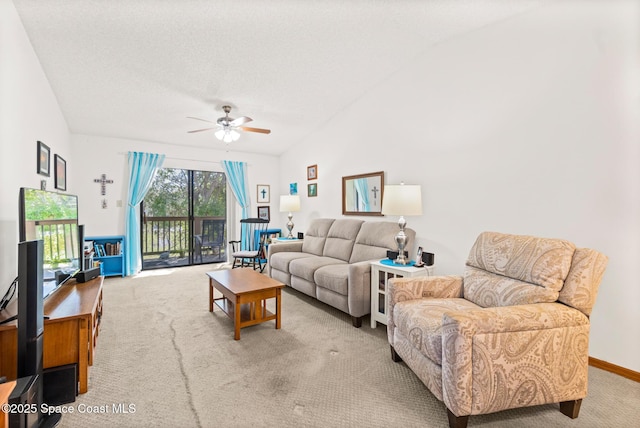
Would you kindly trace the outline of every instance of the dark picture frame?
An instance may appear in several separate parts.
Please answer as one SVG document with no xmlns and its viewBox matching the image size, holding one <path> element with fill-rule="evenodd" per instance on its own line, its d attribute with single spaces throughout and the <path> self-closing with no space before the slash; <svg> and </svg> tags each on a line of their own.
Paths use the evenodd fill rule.
<svg viewBox="0 0 640 428">
<path fill-rule="evenodd" d="M 258 218 L 270 221 L 270 207 L 268 206 L 258 206 L 257 209 L 258 214 Z"/>
<path fill-rule="evenodd" d="M 314 180 L 318 178 L 317 163 L 316 165 L 312 165 L 307 167 L 307 180 Z"/>
<path fill-rule="evenodd" d="M 40 141 L 37 141 L 37 174 L 49 177 L 50 175 L 50 154 L 51 152 L 49 146 Z"/>
<path fill-rule="evenodd" d="M 308 185 L 308 197 L 317 197 L 317 183 L 311 183 L 309 184 Z"/>
<path fill-rule="evenodd" d="M 56 189 L 65 191 L 67 190 L 66 175 L 66 161 L 60 156 L 56 154 L 54 157 L 54 164 L 55 186 Z"/>
</svg>

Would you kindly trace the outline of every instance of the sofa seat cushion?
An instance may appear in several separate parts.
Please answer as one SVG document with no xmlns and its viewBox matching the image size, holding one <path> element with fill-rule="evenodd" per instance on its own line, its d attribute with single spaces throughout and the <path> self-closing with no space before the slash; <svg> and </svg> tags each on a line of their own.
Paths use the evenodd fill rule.
<svg viewBox="0 0 640 428">
<path fill-rule="evenodd" d="M 479 306 L 462 298 L 449 298 L 445 299 L 422 299 L 402 301 L 395 304 L 393 313 L 395 326 L 403 336 L 420 352 L 439 365 L 442 365 L 442 322 L 443 314 L 447 312 L 479 308 Z"/>
<path fill-rule="evenodd" d="M 289 270 L 290 274 L 304 279 L 308 281 L 314 282 L 314 275 L 316 270 L 324 266 L 335 264 L 346 264 L 345 261 L 329 257 L 317 256 L 311 256 L 309 257 L 298 258 L 293 260 L 289 263 Z"/>
<path fill-rule="evenodd" d="M 321 267 L 314 272 L 314 280 L 317 286 L 324 288 L 345 296 L 348 296 L 348 284 L 349 264 L 344 263 L 342 264 L 333 264 Z"/>
<path fill-rule="evenodd" d="M 311 254 L 300 252 L 280 252 L 272 255 L 269 260 L 270 265 L 272 269 L 276 269 L 280 271 L 290 273 L 289 269 L 290 261 L 302 258 L 315 257 Z"/>
</svg>

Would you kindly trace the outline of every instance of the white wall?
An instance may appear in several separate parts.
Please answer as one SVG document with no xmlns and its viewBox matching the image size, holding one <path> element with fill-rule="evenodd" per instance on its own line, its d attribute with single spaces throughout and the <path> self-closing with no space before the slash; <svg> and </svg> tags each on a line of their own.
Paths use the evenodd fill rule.
<svg viewBox="0 0 640 428">
<path fill-rule="evenodd" d="M 278 164 L 278 158 L 271 156 L 257 155 L 216 149 L 223 143 L 215 140 L 212 133 L 211 148 L 207 149 L 149 142 L 82 135 L 72 135 L 72 144 L 74 155 L 83 161 L 76 165 L 78 176 L 83 177 L 76 182 L 77 193 L 79 197 L 79 222 L 85 225 L 85 232 L 88 236 L 123 235 L 125 231 L 124 219 L 127 202 L 128 176 L 127 151 L 137 151 L 166 154 L 166 159 L 162 167 L 173 168 L 182 168 L 206 171 L 222 171 L 221 160 L 247 161 L 251 203 L 250 216 L 257 217 L 256 184 L 267 184 L 275 188 L 278 181 L 278 170 L 272 166 Z M 239 207 L 229 190 L 230 198 L 229 202 L 230 218 L 241 219 Z M 100 184 L 93 182 L 104 174 L 115 183 L 106 185 L 106 196 L 100 194 Z M 272 217 L 275 209 L 273 195 L 270 203 L 259 206 L 271 206 Z M 235 232 L 231 223 L 228 236 L 233 237 Z M 107 208 L 102 208 L 102 199 L 107 200 Z"/>
<path fill-rule="evenodd" d="M 0 0 L 0 298 L 17 274 L 18 214 L 18 196 L 20 187 L 40 188 L 40 180 L 46 180 L 48 190 L 54 190 L 53 159 L 55 153 L 61 156 L 67 161 L 68 192 L 73 194 L 75 181 L 74 158 L 70 148 L 68 127 L 45 75 L 35 54 L 12 2 L 8 0 Z M 37 174 L 36 164 L 38 139 L 48 145 L 51 149 L 50 178 Z"/>
<path fill-rule="evenodd" d="M 640 372 L 640 342 L 630 339 L 640 337 L 640 288 L 635 280 L 640 252 L 640 184 L 638 119 L 640 111 L 638 44 L 640 12 L 636 1 L 566 3 L 539 9 L 425 49 L 423 54 L 340 113 L 323 128 L 281 157 L 280 191 L 286 194 L 290 181 L 306 187 L 306 165 L 318 164 L 318 198 L 306 198 L 306 189 L 302 188 L 302 211 L 293 215 L 297 231 L 304 231 L 313 217 L 341 217 L 341 176 L 384 170 L 387 184 L 406 183 L 423 185 L 423 216 L 407 218 L 409 227 L 416 229 L 418 244 L 435 253 L 438 274 L 461 273 L 469 250 L 479 232 L 486 230 L 570 239 L 579 246 L 595 248 L 610 257 L 592 318 L 590 356 Z"/>
</svg>

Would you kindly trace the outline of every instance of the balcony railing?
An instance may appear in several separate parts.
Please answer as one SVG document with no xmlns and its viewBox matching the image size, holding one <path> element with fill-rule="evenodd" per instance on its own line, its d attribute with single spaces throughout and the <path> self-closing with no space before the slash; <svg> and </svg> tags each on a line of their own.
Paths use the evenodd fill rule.
<svg viewBox="0 0 640 428">
<path fill-rule="evenodd" d="M 193 246 L 193 242 L 190 243 L 191 236 L 188 217 L 155 217 L 145 216 L 142 226 L 142 238 L 143 236 L 142 251 L 142 255 L 159 255 L 164 253 L 168 253 L 176 257 L 185 257 Z M 202 225 L 204 220 L 225 220 L 225 217 L 194 217 L 194 235 L 202 235 Z"/>
</svg>

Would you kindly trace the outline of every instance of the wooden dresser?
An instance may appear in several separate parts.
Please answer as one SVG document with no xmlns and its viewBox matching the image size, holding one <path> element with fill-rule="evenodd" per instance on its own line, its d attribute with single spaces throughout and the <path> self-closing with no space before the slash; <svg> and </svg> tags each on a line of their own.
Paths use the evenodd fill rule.
<svg viewBox="0 0 640 428">
<path fill-rule="evenodd" d="M 84 283 L 77 283 L 74 279 L 62 286 L 51 295 L 44 300 L 44 311 L 45 317 L 43 344 L 43 363 L 45 369 L 70 364 L 76 364 L 78 372 L 79 392 L 84 394 L 88 389 L 88 367 L 93 364 L 94 351 L 97 341 L 102 310 L 102 295 L 103 277 L 99 277 Z M 0 325 L 0 376 L 6 376 L 10 381 L 17 378 L 17 320 Z M 0 321 L 17 314 L 17 303 L 15 299 L 4 311 L 0 312 Z"/>
</svg>

